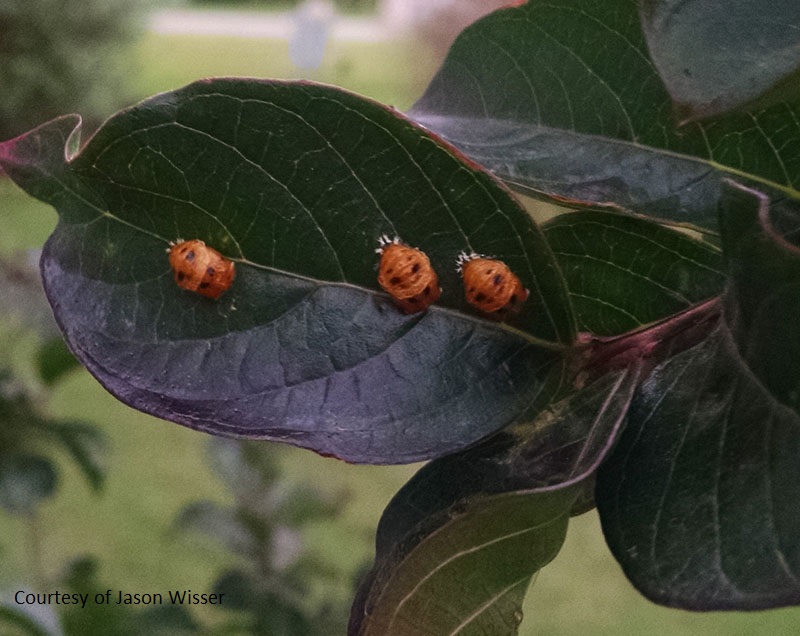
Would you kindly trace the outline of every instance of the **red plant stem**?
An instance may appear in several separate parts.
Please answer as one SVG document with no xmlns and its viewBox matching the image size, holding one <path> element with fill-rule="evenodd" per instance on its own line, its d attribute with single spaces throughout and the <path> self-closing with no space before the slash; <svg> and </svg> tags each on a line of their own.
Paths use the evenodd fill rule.
<svg viewBox="0 0 800 636">
<path fill-rule="evenodd" d="M 606 373 L 639 363 L 643 364 L 644 377 L 655 365 L 669 357 L 698 344 L 705 339 L 717 324 L 722 314 L 721 298 L 717 296 L 658 322 L 618 336 L 601 337 L 583 333 L 576 348 L 576 384 L 581 386 Z"/>
</svg>

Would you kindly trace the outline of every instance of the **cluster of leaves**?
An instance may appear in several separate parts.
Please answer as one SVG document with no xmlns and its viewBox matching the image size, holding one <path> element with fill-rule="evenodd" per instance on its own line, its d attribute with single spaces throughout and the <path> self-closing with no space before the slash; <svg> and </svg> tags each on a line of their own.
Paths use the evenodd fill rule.
<svg viewBox="0 0 800 636">
<path fill-rule="evenodd" d="M 334 595 L 328 594 L 315 605 L 310 583 L 318 580 L 327 591 L 333 589 L 332 581 L 341 577 L 339 572 L 326 566 L 304 543 L 302 532 L 304 525 L 335 515 L 341 507 L 342 499 L 325 497 L 319 490 L 303 484 L 291 484 L 281 478 L 274 451 L 252 442 L 214 439 L 210 445 L 211 464 L 233 494 L 234 504 L 228 507 L 209 501 L 201 501 L 188 505 L 176 519 L 175 530 L 181 532 L 199 532 L 224 543 L 242 565 L 222 573 L 212 587 L 213 593 L 224 594 L 225 602 L 217 608 L 227 616 L 224 620 L 201 620 L 187 605 L 166 603 L 141 609 L 133 605 L 88 603 L 85 607 L 66 604 L 56 615 L 50 607 L 9 606 L 0 610 L 0 625 L 30 636 L 97 635 L 134 636 L 138 634 L 200 636 L 243 634 L 269 634 L 273 636 L 300 636 L 343 632 L 347 615 L 346 597 L 337 603 Z M 73 560 L 57 578 L 59 589 L 86 595 L 91 600 L 117 587 L 100 578 L 100 565 L 95 558 L 85 556 Z"/>
<path fill-rule="evenodd" d="M 433 459 L 389 504 L 378 530 L 376 561 L 352 608 L 349 631 L 362 636 L 469 631 L 516 634 L 521 600 L 533 574 L 558 553 L 570 517 L 597 504 L 609 546 L 636 587 L 660 603 L 695 609 L 750 609 L 800 603 L 800 519 L 795 505 L 800 474 L 800 341 L 796 325 L 800 279 L 800 103 L 788 89 L 798 72 L 798 4 L 778 3 L 767 12 L 752 0 L 736 0 L 737 12 L 694 1 L 579 0 L 564 6 L 532 1 L 488 16 L 462 33 L 433 82 L 407 115 L 328 86 L 252 80 L 208 80 L 151 99 L 119 114 L 80 149 L 77 116 L 62 117 L 0 145 L 0 164 L 25 191 L 57 207 L 60 223 L 44 249 L 40 268 L 49 300 L 71 349 L 103 385 L 132 407 L 210 433 L 287 442 L 357 462 L 386 463 Z M 376 284 L 374 247 L 380 235 L 398 236 L 427 253 L 444 289 L 440 302 L 421 315 L 402 315 Z M 506 324 L 479 317 L 464 300 L 453 261 L 462 250 L 504 259 L 532 293 L 524 309 Z M 163 251 L 170 239 L 201 238 L 237 263 L 235 284 L 217 303 L 176 289 Z M 576 209 L 539 226 L 508 188 Z"/>
<path fill-rule="evenodd" d="M 106 441 L 100 430 L 90 423 L 55 418 L 46 410 L 50 392 L 67 373 L 79 365 L 59 336 L 43 296 L 36 266 L 25 254 L 18 254 L 13 258 L 0 258 L 0 282 L 6 299 L 0 312 L 0 329 L 5 337 L 0 366 L 0 510 L 23 519 L 28 523 L 27 559 L 32 583 L 42 584 L 39 564 L 40 534 L 38 511 L 44 502 L 56 495 L 59 483 L 59 466 L 63 455 L 69 457 L 93 490 L 98 493 L 102 488 L 105 476 Z M 45 634 L 48 617 L 23 613 L 4 605 L 0 610 L 0 626 L 36 635 Z M 31 336 L 33 351 L 30 373 L 14 364 L 13 343 L 24 341 L 23 332 Z"/>
<path fill-rule="evenodd" d="M 183 509 L 176 525 L 179 529 L 200 532 L 221 542 L 240 559 L 242 565 L 223 573 L 213 585 L 214 591 L 225 596 L 228 601 L 220 607 L 246 617 L 230 625 L 247 634 L 273 634 L 277 636 L 299 636 L 343 631 L 346 620 L 346 606 L 337 605 L 330 594 L 318 607 L 311 602 L 311 582 L 320 580 L 329 586 L 338 576 L 338 572 L 330 568 L 303 542 L 302 531 L 305 525 L 337 515 L 342 500 L 324 496 L 321 491 L 306 484 L 293 484 L 281 479 L 274 454 L 262 445 L 245 441 L 214 439 L 211 445 L 211 463 L 234 496 L 234 506 L 225 506 L 209 501 L 196 502 Z"/>
<path fill-rule="evenodd" d="M 26 320 L 28 327 L 34 326 L 34 378 L 27 378 L 10 363 L 11 353 L 6 346 L 3 354 L 5 359 L 0 366 L 0 508 L 13 515 L 33 517 L 41 503 L 56 492 L 58 481 L 58 451 L 65 452 L 74 462 L 93 489 L 98 492 L 102 486 L 105 471 L 103 462 L 105 443 L 100 431 L 94 426 L 84 422 L 60 420 L 51 416 L 46 409 L 48 393 L 66 373 L 77 366 L 77 361 L 66 348 L 62 339 L 57 336 L 47 308 L 42 306 L 40 285 L 36 271 L 22 254 L 13 259 L 0 259 L 0 279 L 6 299 L 1 319 L 3 331 L 8 335 L 21 329 L 20 320 Z"/>
</svg>

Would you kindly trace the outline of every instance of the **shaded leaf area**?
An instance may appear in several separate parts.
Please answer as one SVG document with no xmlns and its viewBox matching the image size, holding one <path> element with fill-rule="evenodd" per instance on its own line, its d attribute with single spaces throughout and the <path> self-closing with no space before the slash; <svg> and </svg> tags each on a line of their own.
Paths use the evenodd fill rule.
<svg viewBox="0 0 800 636">
<path fill-rule="evenodd" d="M 723 326 L 706 341 L 660 365 L 642 385 L 631 406 L 628 425 L 615 452 L 599 472 L 596 496 L 606 539 L 629 579 L 645 596 L 659 603 L 689 609 L 756 609 L 800 603 L 800 516 L 797 504 L 797 485 L 800 481 L 800 419 L 794 411 L 774 400 L 741 361 L 729 333 Z"/>
<path fill-rule="evenodd" d="M 800 65 L 800 5 L 793 0 L 781 0 L 765 5 L 757 0 L 736 0 L 726 3 L 722 12 L 719 5 L 698 0 L 648 0 L 641 4 L 642 24 L 651 57 L 675 104 L 680 118 L 701 119 L 720 114 L 759 98 L 767 98 L 770 102 L 782 101 L 790 82 L 797 82 Z"/>
<path fill-rule="evenodd" d="M 776 399 L 800 412 L 800 335 L 798 331 L 798 317 L 800 313 L 800 244 L 797 240 L 797 229 L 800 225 L 800 209 L 778 206 L 773 209 L 766 195 L 732 183 L 726 190 L 722 203 L 722 218 L 723 236 L 731 283 L 726 298 L 726 309 L 739 350 L 747 365 Z"/>
<path fill-rule="evenodd" d="M 520 6 L 498 11 L 465 30 L 454 44 L 444 64 L 419 101 L 411 108 L 410 116 L 449 141 L 519 191 L 611 206 L 717 231 L 716 206 L 725 172 L 762 181 L 761 188 L 796 199 L 800 175 L 800 106 L 794 101 L 679 127 L 673 115 L 671 101 L 648 54 L 635 1 L 583 0 L 562 5 L 532 0 Z"/>
<path fill-rule="evenodd" d="M 636 383 L 637 371 L 633 368 L 604 377 L 544 411 L 535 420 L 505 431 L 467 451 L 432 462 L 417 473 L 387 506 L 378 528 L 374 569 L 360 587 L 351 615 L 349 635 L 483 634 L 516 634 L 521 617 L 520 605 L 533 575 L 556 555 L 563 542 L 569 517 L 576 505 L 585 508 L 584 487 L 613 444 Z"/>
<path fill-rule="evenodd" d="M 723 239 L 731 282 L 724 296 L 727 317 L 706 341 L 660 364 L 637 391 L 630 408 L 628 424 L 617 448 L 598 474 L 597 502 L 607 541 L 631 581 L 645 595 L 660 603 L 690 609 L 758 609 L 800 603 L 800 509 L 797 504 L 800 475 L 800 426 L 796 400 L 797 323 L 788 321 L 796 307 L 796 289 L 800 274 L 800 256 L 770 236 L 762 222 L 768 214 L 763 196 L 736 185 L 723 198 L 722 215 Z M 767 330 L 776 343 L 769 348 L 770 357 L 761 354 Z"/>
<path fill-rule="evenodd" d="M 543 396 L 544 378 L 576 331 L 569 301 L 557 264 L 539 228 L 495 180 L 387 108 L 339 90 L 311 84 L 216 79 L 152 98 L 113 117 L 77 155 L 77 120 L 65 116 L 0 146 L 0 163 L 19 186 L 59 210 L 59 225 L 43 251 L 41 269 L 48 298 L 71 350 L 109 391 L 137 409 L 210 433 L 284 441 L 357 462 L 399 463 L 439 456 L 463 448 L 520 417 Z M 423 314 L 403 315 L 377 285 L 377 239 L 387 233 L 427 252 L 444 288 L 441 302 Z M 462 250 L 491 254 L 506 261 L 532 293 L 511 327 L 479 317 L 466 304 L 454 261 Z M 216 302 L 176 287 L 164 250 L 175 238 L 200 238 L 237 263 L 234 285 Z"/>
<path fill-rule="evenodd" d="M 544 230 L 565 277 L 580 329 L 598 335 L 617 335 L 637 328 L 681 311 L 696 303 L 721 293 L 725 281 L 720 250 L 708 243 L 696 240 L 684 234 L 642 219 L 607 212 L 585 211 L 561 215 L 545 225 Z"/>
</svg>

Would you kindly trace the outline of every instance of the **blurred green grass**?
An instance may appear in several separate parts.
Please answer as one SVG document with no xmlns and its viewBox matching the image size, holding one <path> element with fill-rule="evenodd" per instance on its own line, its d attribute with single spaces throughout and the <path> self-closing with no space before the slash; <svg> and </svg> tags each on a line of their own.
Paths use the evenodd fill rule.
<svg viewBox="0 0 800 636">
<path fill-rule="evenodd" d="M 85 371 L 73 373 L 58 389 L 46 408 L 60 417 L 95 421 L 107 434 L 111 444 L 108 484 L 100 495 L 94 495 L 66 461 L 58 496 L 42 508 L 41 520 L 44 531 L 42 561 L 46 575 L 54 575 L 70 559 L 89 552 L 101 558 L 100 578 L 123 590 L 142 592 L 179 588 L 206 589 L 230 557 L 212 541 L 172 533 L 169 527 L 182 506 L 202 498 L 224 503 L 229 497 L 206 463 L 205 446 L 208 436 L 136 412 L 113 399 Z M 800 608 L 747 614 L 733 613 L 697 614 L 657 607 L 639 595 L 628 583 L 605 546 L 595 512 L 573 519 L 563 552 L 539 575 L 526 600 L 521 635 L 582 636 L 640 635 L 669 636 L 793 636 L 800 633 Z M 131 92 L 135 99 L 178 87 L 199 78 L 215 75 L 313 79 L 339 85 L 404 110 L 413 102 L 435 70 L 433 61 L 417 43 L 334 43 L 323 66 L 312 74 L 300 74 L 291 64 L 285 42 L 222 37 L 145 35 L 136 50 L 137 75 L 131 78 Z M 374 533 L 381 512 L 395 491 L 414 473 L 415 466 L 385 467 L 354 466 L 288 447 L 278 452 L 288 477 L 309 481 L 333 492 L 346 490 L 350 495 L 342 516 L 335 524 L 319 523 L 307 530 L 307 540 L 343 573 L 340 593 L 347 593 L 347 577 L 372 557 Z M 7 181 L 0 178 L 1 252 L 40 247 L 55 225 L 56 215 L 50 208 L 27 197 Z M 0 513 L 0 587 L 29 580 L 31 564 L 25 558 L 28 525 Z"/>
<path fill-rule="evenodd" d="M 436 63 L 418 43 L 398 40 L 382 43 L 333 41 L 327 46 L 323 64 L 312 72 L 296 68 L 290 61 L 287 42 L 280 40 L 210 36 L 164 35 L 149 33 L 141 39 L 137 59 L 138 74 L 132 85 L 140 98 L 156 93 L 177 88 L 200 78 L 216 76 L 237 76 L 278 79 L 307 79 L 336 85 L 403 110 L 409 107 L 421 93 L 436 68 Z"/>
</svg>

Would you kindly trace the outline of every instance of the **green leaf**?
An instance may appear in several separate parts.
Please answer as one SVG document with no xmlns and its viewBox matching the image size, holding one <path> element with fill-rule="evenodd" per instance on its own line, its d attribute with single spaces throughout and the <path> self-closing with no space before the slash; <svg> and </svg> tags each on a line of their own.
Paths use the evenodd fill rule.
<svg viewBox="0 0 800 636">
<path fill-rule="evenodd" d="M 0 457 L 0 506 L 11 514 L 30 515 L 40 503 L 54 493 L 57 483 L 57 473 L 51 461 L 41 456 L 24 453 L 7 453 Z"/>
<path fill-rule="evenodd" d="M 730 274 L 730 284 L 726 298 L 726 308 L 733 333 L 741 354 L 748 366 L 776 399 L 800 412 L 800 337 L 797 324 L 800 313 L 800 249 L 798 240 L 800 225 L 800 209 L 771 201 L 762 193 L 731 182 L 722 201 L 722 223 L 726 257 Z"/>
<path fill-rule="evenodd" d="M 574 201 L 594 203 L 715 230 L 722 178 L 728 173 L 760 182 L 759 188 L 799 199 L 800 171 L 800 104 L 792 101 L 681 126 L 674 117 L 671 101 L 647 50 L 635 1 L 580 0 L 562 5 L 531 0 L 523 5 L 496 12 L 465 30 L 454 43 L 442 68 L 408 114 L 520 191 Z M 715 4 L 716 11 L 728 11 L 727 5 Z"/>
<path fill-rule="evenodd" d="M 185 507 L 181 512 L 175 522 L 175 527 L 181 530 L 196 532 L 223 543 L 227 549 L 250 560 L 255 558 L 259 553 L 259 537 L 255 536 L 239 516 L 235 510 L 210 501 L 197 501 Z"/>
<path fill-rule="evenodd" d="M 800 5 L 794 0 L 779 0 L 766 6 L 758 0 L 733 0 L 721 5 L 701 0 L 647 0 L 641 4 L 642 23 L 650 54 L 677 108 L 682 119 L 699 119 L 721 114 L 768 94 L 770 102 L 781 101 L 792 84 L 796 85 L 800 68 Z"/>
<path fill-rule="evenodd" d="M 560 215 L 545 225 L 544 231 L 564 275 L 578 320 L 580 329 L 598 335 L 617 335 L 677 313 L 694 304 L 721 293 L 724 283 L 720 250 L 706 242 L 695 240 L 687 235 L 642 219 L 597 211 L 585 211 Z"/>
<path fill-rule="evenodd" d="M 46 423 L 47 430 L 54 434 L 71 456 L 84 476 L 95 491 L 100 491 L 104 483 L 106 470 L 105 459 L 107 452 L 107 439 L 101 430 L 94 425 L 82 422 L 62 421 Z"/>
<path fill-rule="evenodd" d="M 723 241 L 732 282 L 725 293 L 725 319 L 706 341 L 658 365 L 636 392 L 620 444 L 598 475 L 597 501 L 607 541 L 631 581 L 644 594 L 656 602 L 689 609 L 758 609 L 800 603 L 800 491 L 800 416 L 797 409 L 797 297 L 800 274 L 800 253 L 770 221 L 771 214 L 782 211 L 781 201 L 773 211 L 763 195 L 734 185 L 722 200 Z M 763 351 L 767 333 L 776 343 Z"/>
<path fill-rule="evenodd" d="M 637 372 L 633 369 L 606 376 L 541 413 L 534 421 L 512 428 L 463 453 L 436 460 L 421 470 L 395 497 L 385 511 L 378 528 L 375 567 L 362 585 L 352 609 L 349 632 L 351 636 L 471 633 L 516 634 L 521 617 L 520 605 L 532 576 L 557 554 L 565 535 L 569 517 L 597 467 L 612 446 L 636 384 Z"/>
<path fill-rule="evenodd" d="M 496 634 L 515 634 L 522 617 L 519 608 L 533 574 L 556 556 L 565 537 L 570 508 L 576 493 L 559 491 L 536 496 L 514 495 L 494 498 L 450 520 L 441 533 L 429 533 L 426 541 L 418 545 L 410 556 L 392 568 L 391 578 L 380 587 L 380 596 L 366 608 L 367 615 L 349 629 L 351 635 L 378 636 L 466 633 L 487 633 L 481 630 L 493 629 Z"/>
<path fill-rule="evenodd" d="M 78 362 L 75 357 L 69 350 L 61 337 L 56 337 L 48 340 L 42 344 L 37 353 L 37 365 L 40 377 L 45 384 L 52 386 L 66 374 L 74 369 L 78 366 Z"/>
<path fill-rule="evenodd" d="M 756 609 L 800 603 L 800 520 L 797 503 L 800 474 L 800 420 L 796 412 L 774 400 L 743 365 L 726 329 L 722 327 L 710 339 L 658 366 L 641 387 L 631 406 L 628 426 L 610 461 L 599 471 L 597 502 L 608 544 L 630 580 L 646 596 L 657 603 L 689 609 Z"/>
<path fill-rule="evenodd" d="M 41 266 L 47 295 L 69 345 L 81 362 L 118 398 L 140 410 L 215 434 L 284 441 L 357 462 L 398 463 L 439 456 L 463 448 L 523 416 L 541 393 L 546 375 L 576 331 L 561 273 L 543 235 L 516 201 L 490 176 L 390 109 L 334 88 L 310 84 L 220 79 L 204 81 L 155 97 L 111 118 L 76 156 L 76 118 L 62 118 L 0 146 L 0 164 L 25 190 L 57 207 L 60 223 L 44 249 Z M 428 253 L 444 291 L 441 302 L 421 314 L 403 315 L 376 283 L 377 241 L 381 235 L 397 236 Z M 531 291 L 530 299 L 509 325 L 477 317 L 464 299 L 454 260 L 463 249 L 503 258 Z M 216 302 L 176 287 L 164 249 L 178 238 L 200 238 L 236 262 L 234 285 Z"/>
</svg>

